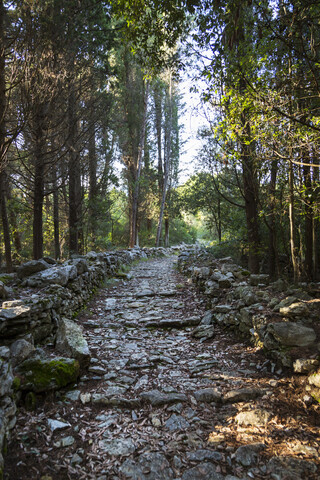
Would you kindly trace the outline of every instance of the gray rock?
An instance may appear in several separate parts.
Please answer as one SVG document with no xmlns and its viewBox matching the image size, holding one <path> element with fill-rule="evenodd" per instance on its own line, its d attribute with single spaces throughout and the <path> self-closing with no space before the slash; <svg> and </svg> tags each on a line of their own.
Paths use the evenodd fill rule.
<svg viewBox="0 0 320 480">
<path fill-rule="evenodd" d="M 90 355 L 89 348 L 87 342 L 83 336 L 81 327 L 71 320 L 65 318 L 61 318 L 59 324 L 56 340 L 56 350 L 63 355 L 72 357 L 78 360 L 81 367 L 85 367 L 89 364 L 90 360 Z"/>
<path fill-rule="evenodd" d="M 89 270 L 87 261 L 83 258 L 78 258 L 73 260 L 72 259 L 71 265 L 73 265 L 76 267 L 77 271 L 77 275 L 81 275 Z"/>
<path fill-rule="evenodd" d="M 220 462 L 223 458 L 221 453 L 220 452 L 204 449 L 200 449 L 193 452 L 189 452 L 187 453 L 187 457 L 189 461 L 194 461 L 201 462 L 205 461 L 216 462 Z"/>
<path fill-rule="evenodd" d="M 37 393 L 58 389 L 76 381 L 80 372 L 80 367 L 78 361 L 73 359 L 60 357 L 44 358 L 39 355 L 33 355 L 17 366 L 15 373 L 20 377 L 22 390 L 33 391 Z"/>
<path fill-rule="evenodd" d="M 195 467 L 187 470 L 182 474 L 181 480 L 202 480 L 206 479 L 215 480 L 224 480 L 224 476 L 221 474 L 216 472 L 216 467 L 211 463 L 207 462 L 203 462 Z"/>
<path fill-rule="evenodd" d="M 316 339 L 316 335 L 313 329 L 296 323 L 290 322 L 280 322 L 269 324 L 267 329 L 280 344 L 286 346 L 295 347 L 305 347 L 313 344 Z"/>
<path fill-rule="evenodd" d="M 55 284 L 63 286 L 66 286 L 69 281 L 76 278 L 77 274 L 77 270 L 76 266 L 72 265 L 67 265 L 59 267 L 52 267 L 44 271 L 37 274 L 36 279 L 42 285 L 46 285 Z"/>
<path fill-rule="evenodd" d="M 216 305 L 214 308 L 214 312 L 217 313 L 230 313 L 232 311 L 232 307 L 230 305 L 224 304 L 220 304 L 222 305 Z"/>
<path fill-rule="evenodd" d="M 189 317 L 191 318 L 181 319 L 163 319 L 156 325 L 160 328 L 186 328 L 192 326 L 198 325 L 200 322 L 200 318 L 196 317 Z M 148 325 L 145 326 L 150 326 L 150 321 Z"/>
<path fill-rule="evenodd" d="M 108 396 L 104 394 L 95 393 L 97 394 L 92 394 L 91 399 L 92 403 L 98 405 L 102 405 L 110 407 L 115 407 L 131 409 L 140 408 L 140 400 L 136 398 L 128 399 L 121 396 Z"/>
<path fill-rule="evenodd" d="M 255 444 L 250 444 L 242 446 L 237 449 L 235 453 L 235 460 L 239 463 L 244 466 L 250 466 L 254 465 L 258 462 L 259 456 L 259 452 L 265 449 L 265 445 L 262 443 L 253 443 Z"/>
<path fill-rule="evenodd" d="M 220 402 L 222 398 L 222 394 L 216 389 L 212 388 L 207 388 L 205 389 L 201 389 L 195 392 L 194 396 L 198 402 L 210 403 L 214 402 L 216 403 Z"/>
<path fill-rule="evenodd" d="M 22 279 L 26 277 L 30 276 L 34 274 L 45 270 L 50 268 L 50 265 L 42 259 L 38 260 L 32 260 L 20 266 L 17 270 L 17 274 L 18 278 Z"/>
<path fill-rule="evenodd" d="M 257 409 L 259 408 L 252 410 L 248 411 L 244 411 L 237 414 L 235 418 L 236 423 L 240 425 L 249 426 L 247 425 L 257 426 L 266 425 L 273 415 L 268 411 L 264 409 Z"/>
<path fill-rule="evenodd" d="M 186 429 L 190 426 L 189 422 L 183 417 L 180 415 L 173 414 L 166 422 L 165 425 L 168 430 L 173 431 L 185 430 Z"/>
<path fill-rule="evenodd" d="M 248 306 L 252 305 L 258 302 L 258 298 L 253 289 L 253 287 L 247 286 L 239 286 L 235 291 L 236 295 Z"/>
<path fill-rule="evenodd" d="M 75 440 L 76 439 L 72 436 L 68 436 L 61 439 L 54 443 L 54 446 L 57 448 L 61 448 L 71 446 L 74 444 Z"/>
<path fill-rule="evenodd" d="M 128 459 L 121 465 L 120 470 L 122 474 L 127 478 L 133 480 L 173 480 L 175 477 L 173 472 L 166 458 L 163 454 L 159 453 L 152 452 L 150 453 L 144 453 L 138 457 L 139 458 L 135 461 Z"/>
<path fill-rule="evenodd" d="M 313 462 L 306 460 L 291 457 L 283 456 L 279 456 L 275 457 L 272 457 L 268 463 L 267 466 L 268 473 L 272 475 L 275 480 L 300 480 L 304 478 L 307 479 L 310 475 L 314 475 L 317 471 L 317 466 Z"/>
<path fill-rule="evenodd" d="M 11 356 L 11 360 L 13 367 L 14 367 L 25 360 L 30 354 L 34 349 L 34 346 L 29 342 L 24 339 L 18 339 L 12 344 L 10 348 Z"/>
<path fill-rule="evenodd" d="M 72 426 L 70 424 L 69 422 L 64 422 L 53 419 L 49 419 L 47 420 L 50 430 L 53 432 L 59 430 L 63 430 Z"/>
<path fill-rule="evenodd" d="M 4 346 L 0 346 L 0 358 L 9 359 L 10 357 L 10 349 L 8 347 Z"/>
<path fill-rule="evenodd" d="M 211 279 L 218 283 L 220 289 L 229 288 L 230 288 L 232 284 L 231 281 L 233 277 L 233 275 L 227 275 L 223 274 L 220 272 L 213 272 Z"/>
<path fill-rule="evenodd" d="M 226 393 L 223 397 L 223 402 L 226 403 L 230 403 L 247 402 L 255 399 L 262 395 L 264 391 L 260 389 L 250 388 L 242 388 L 238 390 L 232 390 Z"/>
<path fill-rule="evenodd" d="M 7 299 L 9 295 L 10 291 L 1 280 L 0 283 L 0 299 Z"/>
<path fill-rule="evenodd" d="M 114 456 L 123 456 L 128 455 L 132 453 L 136 450 L 136 446 L 131 438 L 117 438 L 112 440 L 104 439 L 99 442 L 99 448 L 109 455 Z"/>
<path fill-rule="evenodd" d="M 65 397 L 67 400 L 74 401 L 78 401 L 80 397 L 80 390 L 70 390 L 72 391 L 66 392 Z"/>
<path fill-rule="evenodd" d="M 207 311 L 201 320 L 200 325 L 212 325 L 214 322 L 213 312 L 210 310 L 208 311 Z"/>
<path fill-rule="evenodd" d="M 28 318 L 31 312 L 31 310 L 30 306 L 25 305 L 20 301 L 19 300 L 20 305 L 8 306 L 10 305 L 14 303 L 15 302 L 4 302 L 2 306 L 3 308 L 0 309 L 0 318 L 2 318 L 6 320 L 15 320 L 19 318 L 19 319 L 23 317 Z"/>
<path fill-rule="evenodd" d="M 214 325 L 199 325 L 199 326 L 195 328 L 192 332 L 192 336 L 195 338 L 201 338 L 210 339 L 214 337 L 215 335 L 215 329 Z"/>
<path fill-rule="evenodd" d="M 83 458 L 76 453 L 72 456 L 70 463 L 72 464 L 70 465 L 78 465 L 82 463 L 83 462 Z"/>
<path fill-rule="evenodd" d="M 296 302 L 286 306 L 280 307 L 279 310 L 280 314 L 286 317 L 290 317 L 291 318 L 308 316 L 310 312 L 307 304 L 303 302 Z"/>
<path fill-rule="evenodd" d="M 187 397 L 185 394 L 173 393 L 166 394 L 161 392 L 157 390 L 153 390 L 145 392 L 144 392 L 140 394 L 140 398 L 144 401 L 148 402 L 149 403 L 153 406 L 161 406 L 166 404 L 170 404 L 182 402 L 186 402 L 187 401 Z"/>
</svg>

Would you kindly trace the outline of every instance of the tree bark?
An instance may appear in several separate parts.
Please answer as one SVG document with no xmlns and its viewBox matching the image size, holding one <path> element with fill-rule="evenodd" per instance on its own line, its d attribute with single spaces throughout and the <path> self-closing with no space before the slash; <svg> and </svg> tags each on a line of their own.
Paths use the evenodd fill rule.
<svg viewBox="0 0 320 480">
<path fill-rule="evenodd" d="M 11 248 L 10 231 L 7 211 L 6 196 L 5 170 L 6 150 L 6 135 L 5 120 L 6 104 L 5 81 L 5 54 L 4 21 L 6 12 L 4 6 L 3 1 L 0 1 L 0 192 L 1 214 L 5 250 L 6 268 L 8 272 L 12 272 L 12 263 Z"/>
<path fill-rule="evenodd" d="M 43 214 L 44 192 L 44 147 L 45 139 L 44 141 L 43 121 L 44 123 L 43 105 L 36 103 L 35 108 L 36 111 L 33 120 L 33 131 L 34 153 L 34 178 L 33 201 L 33 258 L 36 259 L 42 258 L 43 254 Z"/>
<path fill-rule="evenodd" d="M 96 153 L 95 132 L 95 126 L 94 122 L 90 120 L 89 129 L 88 155 L 89 159 L 89 197 L 88 220 L 88 232 L 90 240 L 90 247 L 94 248 L 96 243 L 97 217 L 97 157 Z"/>
<path fill-rule="evenodd" d="M 304 165 L 303 166 L 303 172 L 305 192 L 304 196 L 305 210 L 305 230 L 304 241 L 305 247 L 304 270 L 305 274 L 308 281 L 313 280 L 313 216 L 312 193 L 311 170 L 310 166 L 307 166 L 306 163 L 311 161 L 308 155 L 304 155 L 303 158 Z"/>
<path fill-rule="evenodd" d="M 243 137 L 240 141 L 242 168 L 244 197 L 245 203 L 246 221 L 248 236 L 248 268 L 253 273 L 259 273 L 260 245 L 260 241 L 258 215 L 257 207 L 258 203 L 256 170 L 256 166 L 253 157 L 254 154 L 252 150 L 250 127 L 245 112 L 242 115 L 242 122 L 244 138 Z"/>
<path fill-rule="evenodd" d="M 55 259 L 59 259 L 61 255 L 60 246 L 60 227 L 59 204 L 59 192 L 57 184 L 57 172 L 56 170 L 57 166 L 54 166 L 53 179 L 53 211 L 54 233 L 54 245 Z"/>
<path fill-rule="evenodd" d="M 172 75 L 170 71 L 169 76 L 169 82 L 166 101 L 168 106 L 168 120 L 167 124 L 165 128 L 165 141 L 164 164 L 164 175 L 163 179 L 161 183 L 162 189 L 162 194 L 160 206 L 160 211 L 158 224 L 157 231 L 156 242 L 155 246 L 159 247 L 160 243 L 161 233 L 167 193 L 170 172 L 171 150 L 172 124 Z"/>
<path fill-rule="evenodd" d="M 73 79 L 69 79 L 68 106 L 68 166 L 69 188 L 69 251 L 70 255 L 79 253 L 79 232 L 80 228 L 79 207 L 79 183 L 81 186 L 80 167 L 80 162 L 77 147 L 77 129 L 76 106 L 75 88 Z"/>
<path fill-rule="evenodd" d="M 145 142 L 146 129 L 147 117 L 148 97 L 149 93 L 149 83 L 146 81 L 144 91 L 144 107 L 141 130 L 137 158 L 136 162 L 137 168 L 135 176 L 135 182 L 133 191 L 131 207 L 130 226 L 130 239 L 129 243 L 130 249 L 137 245 L 138 237 L 138 228 L 137 224 L 138 218 L 138 205 L 139 193 L 140 181 L 142 166 L 142 161 L 143 153 Z"/>
<path fill-rule="evenodd" d="M 290 245 L 292 268 L 293 266 L 294 282 L 296 283 L 299 281 L 300 277 L 298 257 L 297 250 L 295 234 L 295 219 L 294 196 L 294 178 L 293 165 L 291 161 L 289 164 L 289 211 L 290 233 Z"/>
<path fill-rule="evenodd" d="M 277 178 L 278 164 L 277 160 L 273 159 L 271 165 L 271 175 L 269 187 L 269 199 L 270 197 L 269 212 L 270 217 L 269 226 L 269 253 L 268 257 L 269 269 L 269 274 L 271 278 L 275 278 L 278 273 L 278 262 L 277 247 L 276 224 L 276 182 Z"/>
</svg>

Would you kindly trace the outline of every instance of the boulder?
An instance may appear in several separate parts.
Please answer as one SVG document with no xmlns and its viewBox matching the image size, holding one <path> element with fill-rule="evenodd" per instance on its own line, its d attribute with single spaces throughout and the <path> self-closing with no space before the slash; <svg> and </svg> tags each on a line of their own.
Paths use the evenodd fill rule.
<svg viewBox="0 0 320 480">
<path fill-rule="evenodd" d="M 268 478 L 274 478 L 278 480 L 297 480 L 311 478 L 315 478 L 314 475 L 317 471 L 317 465 L 311 461 L 303 459 L 286 456 L 277 456 L 271 458 L 267 465 L 267 473 L 272 476 Z"/>
<path fill-rule="evenodd" d="M 267 330 L 281 345 L 291 347 L 306 347 L 314 343 L 316 336 L 315 331 L 311 328 L 303 326 L 303 325 L 291 322 L 280 322 L 276 323 L 272 323 L 268 325 Z"/>
<path fill-rule="evenodd" d="M 34 348 L 33 344 L 29 342 L 24 339 L 18 339 L 12 344 L 10 348 L 11 356 L 11 362 L 13 367 L 14 367 L 23 362 L 31 353 L 34 349 Z"/>
<path fill-rule="evenodd" d="M 140 394 L 140 398 L 145 401 L 156 407 L 165 405 L 166 404 L 172 404 L 182 402 L 186 402 L 188 397 L 184 394 L 176 393 L 172 393 L 166 394 L 161 392 L 157 390 L 150 390 Z"/>
<path fill-rule="evenodd" d="M 22 279 L 26 277 L 30 276 L 34 274 L 45 270 L 49 268 L 50 268 L 50 266 L 45 260 L 41 259 L 39 260 L 32 260 L 20 266 L 17 270 L 17 272 L 18 278 Z"/>
<path fill-rule="evenodd" d="M 256 409 L 248 411 L 244 411 L 237 414 L 235 418 L 236 423 L 240 425 L 246 426 L 250 425 L 255 426 L 263 426 L 267 424 L 273 415 L 268 411 L 264 409 L 262 409 L 256 408 Z"/>
<path fill-rule="evenodd" d="M 202 318 L 200 324 L 201 325 L 212 325 L 214 322 L 213 312 L 210 310 L 208 310 Z"/>
<path fill-rule="evenodd" d="M 81 368 L 86 367 L 89 363 L 91 358 L 87 342 L 83 336 L 81 327 L 71 320 L 64 318 L 60 318 L 59 325 L 56 340 L 56 351 L 65 356 L 73 358 L 79 361 Z"/>
<path fill-rule="evenodd" d="M 76 267 L 77 271 L 77 275 L 80 275 L 88 271 L 88 264 L 85 258 L 78 258 L 73 260 L 70 263 L 70 265 L 74 265 Z"/>
<path fill-rule="evenodd" d="M 304 302 L 294 302 L 288 306 L 284 306 L 279 308 L 279 310 L 280 314 L 286 317 L 301 317 L 308 316 L 310 312 L 309 311 L 308 304 Z"/>
<path fill-rule="evenodd" d="M 215 335 L 215 326 L 213 325 L 200 325 L 194 329 L 192 333 L 193 338 L 209 339 L 213 338 Z"/>
<path fill-rule="evenodd" d="M 59 357 L 45 358 L 41 353 L 37 352 L 37 353 L 20 364 L 15 370 L 16 376 L 20 378 L 20 388 L 25 391 L 32 391 L 36 393 L 45 392 L 62 388 L 69 384 L 76 382 L 80 372 L 80 366 L 78 361 L 74 359 Z"/>
<path fill-rule="evenodd" d="M 245 466 L 249 467 L 258 463 L 259 457 L 259 453 L 266 448 L 264 443 L 255 443 L 253 444 L 249 444 L 241 446 L 236 450 L 235 455 L 235 460 L 243 466 Z"/>
<path fill-rule="evenodd" d="M 8 289 L 2 281 L 0 281 L 0 299 L 7 299 L 9 295 L 10 290 Z"/>
<path fill-rule="evenodd" d="M 233 277 L 232 273 L 226 275 L 220 272 L 217 271 L 212 273 L 211 280 L 212 280 L 218 283 L 219 287 L 219 288 L 223 289 L 226 288 L 230 288 L 232 284 Z"/>
<path fill-rule="evenodd" d="M 74 280 L 77 276 L 77 270 L 76 266 L 72 265 L 64 265 L 66 266 L 59 267 L 55 266 L 48 269 L 44 271 L 39 274 L 35 278 L 29 279 L 38 281 L 42 285 L 46 285 L 55 284 L 63 286 L 66 286 L 69 280 Z"/>
<path fill-rule="evenodd" d="M 170 466 L 169 462 L 163 454 L 159 452 L 145 452 L 140 455 L 134 460 L 128 459 L 121 465 L 120 470 L 124 478 L 135 480 L 171 480 L 175 478 L 174 473 Z"/>
<path fill-rule="evenodd" d="M 217 403 L 221 401 L 222 395 L 217 389 L 213 388 L 204 388 L 206 389 L 201 389 L 194 393 L 194 396 L 198 402 L 209 403 Z"/>
</svg>

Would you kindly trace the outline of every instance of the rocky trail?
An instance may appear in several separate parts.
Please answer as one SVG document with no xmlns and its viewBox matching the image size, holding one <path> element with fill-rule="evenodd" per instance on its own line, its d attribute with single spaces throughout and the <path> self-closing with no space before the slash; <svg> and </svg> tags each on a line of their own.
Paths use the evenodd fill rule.
<svg viewBox="0 0 320 480">
<path fill-rule="evenodd" d="M 308 403 L 298 377 L 287 376 L 281 371 L 272 371 L 271 364 L 257 349 L 245 344 L 216 326 L 212 327 L 211 338 L 202 341 L 191 334 L 206 310 L 206 301 L 175 267 L 177 256 L 145 261 L 133 266 L 126 278 L 105 286 L 77 318 L 82 326 L 92 355 L 90 366 L 73 389 L 55 392 L 39 398 L 36 409 L 31 411 L 21 405 L 16 428 L 12 433 L 6 456 L 4 479 L 9 480 L 39 479 L 45 480 L 85 479 L 106 480 L 205 480 L 268 479 L 283 480 L 316 479 L 320 478 L 319 459 L 319 410 L 317 405 Z"/>
</svg>

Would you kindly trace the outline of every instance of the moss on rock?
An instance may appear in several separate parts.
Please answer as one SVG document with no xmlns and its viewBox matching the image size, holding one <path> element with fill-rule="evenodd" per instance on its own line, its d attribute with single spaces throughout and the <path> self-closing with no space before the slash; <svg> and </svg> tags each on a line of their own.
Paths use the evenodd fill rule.
<svg viewBox="0 0 320 480">
<path fill-rule="evenodd" d="M 59 389 L 67 385 L 76 381 L 79 375 L 80 369 L 79 363 L 77 360 L 61 357 L 57 357 L 49 359 L 46 359 L 39 357 L 28 359 L 20 365 L 16 372 L 21 381 L 21 389 L 38 393 L 53 390 Z"/>
</svg>

